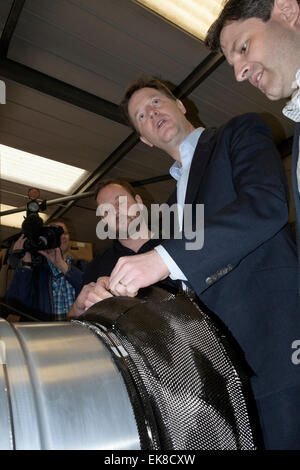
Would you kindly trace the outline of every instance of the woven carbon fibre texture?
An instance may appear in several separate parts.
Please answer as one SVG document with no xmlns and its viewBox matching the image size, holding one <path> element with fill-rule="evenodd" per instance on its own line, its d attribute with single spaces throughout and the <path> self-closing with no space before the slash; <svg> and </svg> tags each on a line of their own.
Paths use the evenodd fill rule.
<svg viewBox="0 0 300 470">
<path fill-rule="evenodd" d="M 248 405 L 243 376 L 236 352 L 228 339 L 208 314 L 203 312 L 195 302 L 182 294 L 176 296 L 157 288 L 144 289 L 143 296 L 135 298 L 120 297 L 105 300 L 95 305 L 83 316 L 78 319 L 97 334 L 109 349 L 124 378 L 134 411 L 140 436 L 141 446 L 145 449 L 170 450 L 211 450 L 256 449 L 253 432 L 250 422 Z"/>
</svg>

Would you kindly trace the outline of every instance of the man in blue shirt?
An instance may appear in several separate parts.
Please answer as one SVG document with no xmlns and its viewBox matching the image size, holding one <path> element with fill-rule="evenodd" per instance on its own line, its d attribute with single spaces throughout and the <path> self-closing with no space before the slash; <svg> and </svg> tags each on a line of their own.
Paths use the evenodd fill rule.
<svg viewBox="0 0 300 470">
<path fill-rule="evenodd" d="M 249 114 L 236 117 L 217 129 L 197 129 L 187 120 L 185 107 L 162 83 L 152 78 L 143 78 L 128 88 L 121 105 L 131 124 L 146 145 L 159 147 L 172 157 L 175 163 L 171 171 L 177 180 L 177 189 L 168 202 L 178 204 L 184 211 L 178 209 L 181 237 L 166 239 L 149 252 L 119 259 L 106 286 L 115 295 L 135 295 L 138 290 L 170 276 L 173 280 L 182 281 L 185 287 L 193 290 L 200 300 L 229 330 L 248 364 L 251 384 L 259 415 L 265 449 L 300 449 L 300 375 L 296 365 L 292 360 L 294 342 L 300 329 L 298 306 L 296 250 L 288 224 L 288 189 L 283 168 L 269 129 L 259 115 Z M 204 229 L 204 245 L 198 249 L 188 248 L 192 239 L 186 235 L 191 225 L 196 237 L 198 230 Z M 204 204 L 204 228 L 197 225 L 197 208 Z M 189 221 L 185 213 L 186 206 L 193 206 L 193 218 Z"/>
</svg>

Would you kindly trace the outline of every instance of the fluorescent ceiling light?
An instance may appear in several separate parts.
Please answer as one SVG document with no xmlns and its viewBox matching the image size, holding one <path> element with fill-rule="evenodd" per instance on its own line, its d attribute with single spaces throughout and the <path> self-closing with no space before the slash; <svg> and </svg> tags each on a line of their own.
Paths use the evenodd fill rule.
<svg viewBox="0 0 300 470">
<path fill-rule="evenodd" d="M 224 6 L 225 0 L 133 0 L 148 8 L 159 15 L 201 40 L 203 41 L 210 26 L 215 20 Z"/>
<path fill-rule="evenodd" d="M 89 173 L 85 170 L 78 168 L 49 159 L 35 155 L 0 144 L 0 164 L 1 178 L 10 181 L 31 187 L 47 190 L 59 194 L 69 194 L 78 186 L 82 179 Z"/>
<path fill-rule="evenodd" d="M 0 225 L 5 226 L 7 226 L 17 228 L 21 228 L 21 226 L 26 216 L 26 211 L 22 211 L 24 212 L 20 212 L 0 217 Z M 9 210 L 16 209 L 16 207 L 8 205 L 0 204 L 0 212 L 6 211 Z M 39 215 L 43 220 L 45 223 L 49 216 L 43 213 L 39 212 Z"/>
</svg>

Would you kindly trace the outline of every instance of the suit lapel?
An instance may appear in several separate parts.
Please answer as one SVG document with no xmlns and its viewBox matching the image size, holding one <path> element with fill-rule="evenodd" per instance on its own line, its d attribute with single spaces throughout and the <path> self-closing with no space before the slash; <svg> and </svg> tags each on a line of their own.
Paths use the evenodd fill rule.
<svg viewBox="0 0 300 470">
<path fill-rule="evenodd" d="M 205 129 L 201 135 L 195 150 L 190 170 L 189 175 L 185 200 L 185 204 L 191 204 L 197 199 L 197 195 L 205 183 L 205 175 L 212 155 L 216 140 L 215 138 L 215 130 L 211 129 Z"/>
</svg>

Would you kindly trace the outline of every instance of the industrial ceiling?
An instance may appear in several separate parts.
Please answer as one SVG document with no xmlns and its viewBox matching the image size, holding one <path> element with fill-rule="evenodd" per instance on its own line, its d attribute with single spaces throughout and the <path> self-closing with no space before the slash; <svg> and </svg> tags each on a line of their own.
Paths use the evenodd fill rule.
<svg viewBox="0 0 300 470">
<path fill-rule="evenodd" d="M 219 126 L 234 116 L 251 111 L 261 114 L 271 127 L 274 138 L 283 158 L 289 154 L 294 125 L 280 113 L 284 102 L 270 102 L 247 83 L 236 83 L 232 71 L 221 55 L 210 54 L 201 42 L 130 0 L 5 0 L 0 0 L 0 78 L 6 83 L 6 104 L 0 105 L 0 143 L 24 151 L 83 168 L 89 172 L 89 176 L 75 193 L 91 192 L 96 182 L 103 177 L 122 177 L 140 185 L 140 191 L 146 202 L 165 202 L 176 185 L 167 175 L 172 159 L 160 151 L 151 149 L 140 142 L 135 133 L 123 122 L 118 106 L 127 85 L 143 74 L 154 75 L 173 84 L 177 96 L 183 99 L 191 119 L 195 125 L 203 123 L 207 128 Z M 93 242 L 96 253 L 105 247 L 105 242 L 97 240 L 95 228 L 97 221 L 93 197 L 48 206 L 47 212 L 51 217 L 63 215 L 70 223 L 72 240 Z M 1 179 L 1 203 L 18 207 L 26 205 L 28 187 Z M 19 230 L 1 225 L 2 241 Z M 41 198 L 48 200 L 60 198 L 60 194 L 41 190 Z"/>
</svg>

